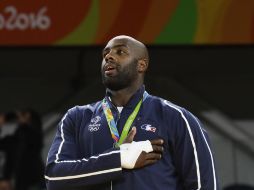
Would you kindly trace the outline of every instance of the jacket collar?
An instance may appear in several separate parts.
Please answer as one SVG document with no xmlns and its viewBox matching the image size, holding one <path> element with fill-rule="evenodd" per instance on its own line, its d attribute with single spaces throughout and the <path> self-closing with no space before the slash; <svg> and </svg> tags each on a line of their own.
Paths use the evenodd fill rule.
<svg viewBox="0 0 254 190">
<path fill-rule="evenodd" d="M 145 87 L 143 84 L 130 99 L 126 105 L 125 104 L 124 108 L 133 109 L 135 108 L 138 103 L 143 97 L 143 95 L 145 91 Z M 117 107 L 114 105 L 113 104 L 110 97 L 110 93 L 107 91 L 106 92 L 106 96 L 105 96 L 107 101 L 108 101 L 110 108 L 114 107 L 115 108 Z"/>
</svg>

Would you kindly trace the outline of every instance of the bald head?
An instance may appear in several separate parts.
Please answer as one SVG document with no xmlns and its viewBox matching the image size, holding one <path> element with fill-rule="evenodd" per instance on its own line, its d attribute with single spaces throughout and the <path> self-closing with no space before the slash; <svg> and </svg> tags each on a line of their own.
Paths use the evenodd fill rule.
<svg viewBox="0 0 254 190">
<path fill-rule="evenodd" d="M 149 61 L 149 56 L 147 48 L 143 43 L 129 36 L 125 35 L 120 35 L 111 39 L 108 43 L 109 44 L 116 40 L 119 41 L 125 42 L 126 44 L 130 46 L 131 50 L 132 48 L 133 50 L 134 55 L 137 60 L 144 60 L 148 65 Z"/>
</svg>

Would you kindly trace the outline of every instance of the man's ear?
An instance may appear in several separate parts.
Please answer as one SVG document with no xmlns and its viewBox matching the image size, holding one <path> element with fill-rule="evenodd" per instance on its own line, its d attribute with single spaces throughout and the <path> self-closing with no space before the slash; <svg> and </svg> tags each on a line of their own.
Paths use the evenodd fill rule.
<svg viewBox="0 0 254 190">
<path fill-rule="evenodd" d="M 142 73 L 146 72 L 146 71 L 148 67 L 148 61 L 145 59 L 141 59 L 139 60 L 138 61 L 138 65 L 137 66 L 138 72 Z"/>
</svg>

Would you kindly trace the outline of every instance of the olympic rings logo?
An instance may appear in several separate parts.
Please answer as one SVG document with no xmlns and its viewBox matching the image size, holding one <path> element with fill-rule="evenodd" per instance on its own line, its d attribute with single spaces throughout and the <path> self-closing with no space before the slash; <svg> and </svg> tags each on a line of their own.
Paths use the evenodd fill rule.
<svg viewBox="0 0 254 190">
<path fill-rule="evenodd" d="M 100 126 L 98 125 L 94 126 L 96 125 L 90 125 L 88 128 L 89 131 L 92 132 L 98 131 L 100 128 Z"/>
</svg>

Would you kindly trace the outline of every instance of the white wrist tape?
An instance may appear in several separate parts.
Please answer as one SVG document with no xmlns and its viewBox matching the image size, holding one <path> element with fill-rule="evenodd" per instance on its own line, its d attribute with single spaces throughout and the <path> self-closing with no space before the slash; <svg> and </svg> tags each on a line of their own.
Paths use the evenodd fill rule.
<svg viewBox="0 0 254 190">
<path fill-rule="evenodd" d="M 131 144 L 131 146 L 134 146 L 142 150 L 143 151 L 145 151 L 147 153 L 154 151 L 153 150 L 151 143 L 149 140 L 145 140 L 147 141 L 141 141 L 135 142 L 134 140 Z"/>
<path fill-rule="evenodd" d="M 136 162 L 142 151 L 144 151 L 147 153 L 152 152 L 153 150 L 151 143 L 148 139 L 147 141 L 141 141 L 137 142 L 133 141 L 132 143 L 128 143 L 120 145 L 121 164 L 122 167 L 128 169 L 133 169 L 136 163 Z"/>
</svg>

